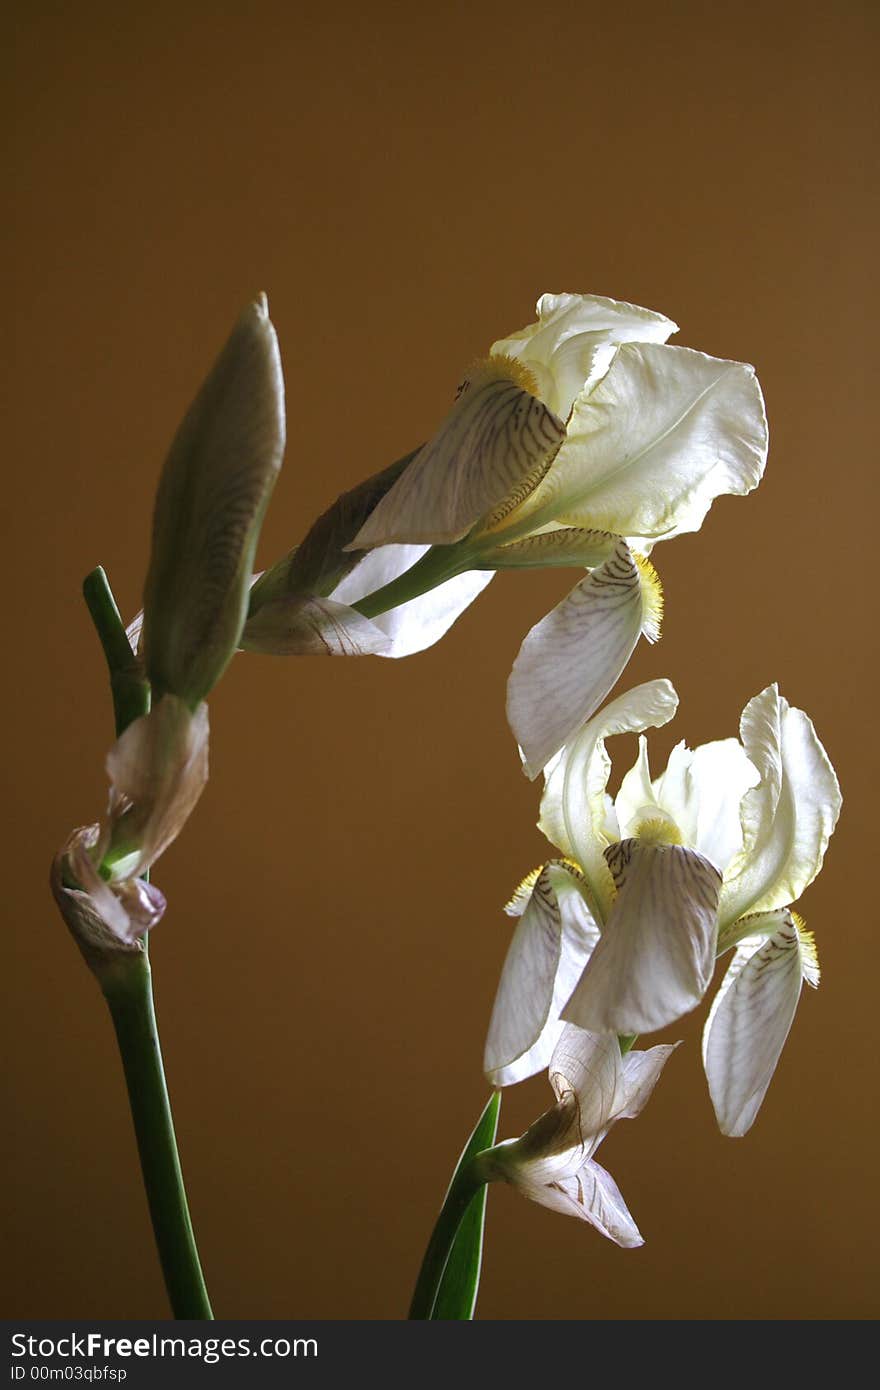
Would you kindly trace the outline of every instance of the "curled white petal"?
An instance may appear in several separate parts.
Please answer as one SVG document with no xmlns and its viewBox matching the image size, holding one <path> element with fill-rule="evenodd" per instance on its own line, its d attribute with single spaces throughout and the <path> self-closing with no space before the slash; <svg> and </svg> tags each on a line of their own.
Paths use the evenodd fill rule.
<svg viewBox="0 0 880 1390">
<path fill-rule="evenodd" d="M 839 785 L 833 768 L 809 718 L 802 710 L 790 706 L 773 684 L 751 700 L 744 709 L 741 722 L 741 738 L 746 753 L 760 774 L 761 782 L 745 795 L 742 805 L 743 848 L 726 873 L 721 902 L 721 918 L 726 924 L 748 913 L 772 909 L 795 902 L 819 872 L 842 802 Z"/>
<path fill-rule="evenodd" d="M 556 294 L 547 293 L 540 297 L 536 307 L 538 321 L 494 343 L 490 352 L 514 357 L 525 364 L 537 379 L 541 398 L 562 420 L 568 417 L 575 399 L 585 388 L 589 389 L 607 370 L 616 346 L 624 342 L 664 342 L 678 327 L 666 316 L 634 305 L 599 296 L 568 293 Z"/>
<path fill-rule="evenodd" d="M 615 734 L 635 732 L 664 725 L 673 717 L 678 705 L 678 695 L 669 680 L 660 679 L 641 684 L 610 701 L 577 735 L 545 769 L 545 787 L 541 802 L 539 827 L 547 837 L 580 866 L 588 885 L 591 900 L 600 926 L 604 921 L 613 896 L 613 882 L 603 853 L 608 844 L 606 790 L 611 767 L 604 740 Z"/>
<path fill-rule="evenodd" d="M 762 476 L 767 454 L 767 429 L 762 396 L 753 369 L 746 364 L 720 360 L 686 348 L 632 343 L 620 347 L 608 372 L 593 391 L 577 398 L 564 442 L 545 477 L 527 500 L 528 513 L 538 522 L 551 519 L 571 526 L 591 526 L 635 538 L 660 539 L 699 529 L 712 501 L 721 494 L 744 494 L 756 487 Z"/>
</svg>

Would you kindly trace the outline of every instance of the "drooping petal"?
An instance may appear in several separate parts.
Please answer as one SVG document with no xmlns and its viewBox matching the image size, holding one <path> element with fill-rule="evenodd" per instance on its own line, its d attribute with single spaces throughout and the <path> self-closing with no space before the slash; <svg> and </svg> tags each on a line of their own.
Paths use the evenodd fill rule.
<svg viewBox="0 0 880 1390">
<path fill-rule="evenodd" d="M 524 770 L 533 779 L 594 712 L 620 676 L 638 640 L 646 617 L 641 572 L 624 540 L 619 539 L 610 558 L 577 585 L 563 601 L 530 630 L 521 647 L 508 681 L 507 708 L 509 724 L 523 752 Z"/>
<path fill-rule="evenodd" d="M 537 480 L 564 437 L 565 427 L 528 389 L 534 384 L 516 363 L 490 359 L 472 371 L 452 409 L 432 439 L 421 450 L 369 516 L 348 549 L 364 549 L 391 543 L 452 543 L 463 537 L 481 518 L 494 511 L 529 479 Z"/>
<path fill-rule="evenodd" d="M 549 293 L 539 297 L 536 309 L 538 321 L 493 344 L 490 352 L 511 356 L 524 363 L 537 379 L 541 399 L 563 420 L 567 419 L 576 396 L 584 389 L 589 389 L 606 371 L 617 345 L 624 342 L 663 342 L 677 330 L 677 325 L 663 315 L 634 305 L 599 296 Z"/>
<path fill-rule="evenodd" d="M 802 932 L 794 915 L 785 910 L 783 924 L 768 938 L 756 936 L 742 940 L 713 1002 L 703 1033 L 703 1059 L 712 1101 L 721 1132 L 734 1138 L 744 1135 L 753 1124 L 771 1080 L 794 1017 L 804 978 L 818 979 L 815 952 L 810 935 Z"/>
<path fill-rule="evenodd" d="M 565 440 L 550 469 L 522 509 L 538 525 L 550 520 L 573 526 L 591 526 L 635 538 L 662 539 L 699 528 L 713 500 L 721 494 L 745 494 L 758 485 L 766 462 L 767 432 L 762 396 L 752 367 L 718 359 L 689 349 L 649 344 L 626 344 L 619 349 L 607 374 L 592 392 L 576 400 Z"/>
<path fill-rule="evenodd" d="M 628 1209 L 617 1185 L 611 1175 L 594 1160 L 587 1160 L 576 1173 L 564 1176 L 546 1184 L 532 1182 L 526 1174 L 515 1184 L 523 1195 L 554 1211 L 586 1221 L 613 1242 L 624 1248 L 636 1248 L 645 1243 Z"/>
<path fill-rule="evenodd" d="M 145 588 L 143 645 L 146 667 L 155 693 L 171 692 L 184 698 L 192 708 L 205 697 L 235 652 L 245 620 L 255 547 L 265 509 L 281 464 L 285 439 L 283 379 L 276 337 L 264 296 L 242 316 L 176 434 L 163 469 L 156 500 L 150 565 Z"/>
<path fill-rule="evenodd" d="M 742 805 L 743 848 L 726 873 L 721 902 L 721 922 L 730 923 L 747 913 L 772 909 L 795 902 L 819 872 L 831 834 L 837 822 L 842 800 L 835 772 L 808 716 L 801 710 L 790 706 L 773 684 L 751 700 L 744 709 L 741 724 L 741 738 L 746 753 L 760 774 L 761 782 L 745 795 Z"/>
<path fill-rule="evenodd" d="M 576 989 L 563 1012 L 564 1018 L 584 1029 L 627 1035 L 658 1030 L 693 1009 L 700 1001 L 711 980 L 715 959 L 718 896 L 721 884 L 720 873 L 702 856 L 681 846 L 626 840 L 605 852 L 618 890 L 599 942 Z"/>
<path fill-rule="evenodd" d="M 644 683 L 622 694 L 603 708 L 562 751 L 545 770 L 546 783 L 541 803 L 539 826 L 543 833 L 580 867 L 585 876 L 592 905 L 600 925 L 604 922 L 613 896 L 613 882 L 603 853 L 609 842 L 606 833 L 606 791 L 611 765 L 605 747 L 605 739 L 615 734 L 634 732 L 666 724 L 673 716 L 678 705 L 678 696 L 669 680 L 662 679 Z"/>
<path fill-rule="evenodd" d="M 192 715 L 184 700 L 166 694 L 152 710 L 128 726 L 107 756 L 106 765 L 111 784 L 110 815 L 112 834 L 110 849 L 114 878 L 133 878 L 148 869 L 177 836 L 201 794 L 208 778 L 208 707 L 202 702 Z"/>
<path fill-rule="evenodd" d="M 559 1015 L 583 970 L 598 937 L 598 930 L 584 901 L 576 876 L 563 864 L 545 864 L 532 887 L 509 947 L 495 1000 L 484 1055 L 484 1071 L 493 1086 L 511 1085 L 546 1068 L 564 1027 Z"/>
</svg>

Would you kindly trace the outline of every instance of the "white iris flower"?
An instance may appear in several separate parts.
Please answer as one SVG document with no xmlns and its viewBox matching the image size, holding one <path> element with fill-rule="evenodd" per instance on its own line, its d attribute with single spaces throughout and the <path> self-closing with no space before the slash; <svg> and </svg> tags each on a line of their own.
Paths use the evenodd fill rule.
<svg viewBox="0 0 880 1390">
<path fill-rule="evenodd" d="M 726 1134 L 742 1135 L 754 1121 L 793 1019 L 803 981 L 818 985 L 819 973 L 814 941 L 790 906 L 818 874 L 842 804 L 836 776 L 810 720 L 770 686 L 745 706 L 739 736 L 690 749 L 679 743 L 661 777 L 651 779 L 645 739 L 613 802 L 606 791 L 611 765 L 603 743 L 609 735 L 660 726 L 671 718 L 679 701 L 669 681 L 645 683 L 608 704 L 547 766 L 539 826 L 564 855 L 526 879 L 507 910 L 520 917 L 502 974 L 486 1047 L 485 1070 L 495 1085 L 515 1082 L 545 1066 L 566 1022 L 599 1033 L 627 1036 L 664 1027 L 696 1007 L 709 987 L 717 954 L 736 951 L 709 1015 L 704 1036 L 704 1062 L 719 1125 Z"/>
</svg>

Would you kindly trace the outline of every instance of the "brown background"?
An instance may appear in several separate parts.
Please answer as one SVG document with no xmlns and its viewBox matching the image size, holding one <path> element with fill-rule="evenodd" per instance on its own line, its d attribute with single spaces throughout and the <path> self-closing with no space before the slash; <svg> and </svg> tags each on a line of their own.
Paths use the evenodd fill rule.
<svg viewBox="0 0 880 1390">
<path fill-rule="evenodd" d="M 265 287 L 279 332 L 288 383 L 289 449 L 258 557 L 275 559 L 338 492 L 415 444 L 440 420 L 463 369 L 497 336 L 529 322 L 539 291 L 580 288 L 663 309 L 683 326 L 678 342 L 757 364 L 768 402 L 773 447 L 765 483 L 749 500 L 721 499 L 700 533 L 655 551 L 668 602 L 663 643 L 637 651 L 628 683 L 668 673 L 683 698 L 677 722 L 652 740 L 658 760 L 684 734 L 692 743 L 734 732 L 741 705 L 772 679 L 813 717 L 840 774 L 847 804 L 823 874 L 801 903 L 819 941 L 825 983 L 805 1000 L 757 1127 L 741 1142 L 717 1134 L 699 1066 L 697 1016 L 644 1117 L 615 1131 L 602 1150 L 649 1242 L 622 1253 L 586 1228 L 493 1189 L 481 1309 L 483 1318 L 838 1318 L 874 1316 L 877 1218 L 874 1009 L 877 990 L 875 713 L 876 505 L 875 95 L 877 6 L 852 0 L 833 6 L 492 4 L 19 6 L 10 41 L 11 148 L 12 428 L 6 463 L 5 885 L 10 1171 L 3 1185 L 11 1316 L 164 1316 L 164 1305 L 109 1022 L 44 886 L 50 858 L 70 828 L 101 813 L 110 718 L 101 660 L 77 592 L 83 573 L 103 561 L 128 615 L 138 607 L 156 474 L 178 419 L 243 303 Z M 509 930 L 499 905 L 546 848 L 534 826 L 539 792 L 522 778 L 503 714 L 504 681 L 522 635 L 572 583 L 569 574 L 500 576 L 439 647 L 406 662 L 238 659 L 212 698 L 212 780 L 196 815 L 157 873 L 171 905 L 153 947 L 163 1037 L 193 1211 L 217 1312 L 227 1316 L 399 1318 L 452 1162 L 484 1098 L 481 1043 Z M 507 1095 L 502 1133 L 515 1135 L 549 1100 L 543 1077 Z M 618 742 L 618 770 L 635 750 Z"/>
</svg>

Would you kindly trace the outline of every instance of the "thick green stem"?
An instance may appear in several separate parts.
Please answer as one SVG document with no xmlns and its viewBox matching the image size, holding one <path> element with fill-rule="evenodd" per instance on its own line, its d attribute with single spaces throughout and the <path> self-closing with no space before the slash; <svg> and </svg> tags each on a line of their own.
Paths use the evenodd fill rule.
<svg viewBox="0 0 880 1390">
<path fill-rule="evenodd" d="M 172 1310 L 176 1318 L 213 1319 L 189 1214 L 155 1017 L 147 940 L 139 953 L 122 952 L 95 971 L 109 1007 L 121 1056 L 153 1229 Z M 132 650 L 104 569 L 99 566 L 86 577 L 82 589 L 109 667 L 117 736 L 150 709 L 151 689 Z"/>
<path fill-rule="evenodd" d="M 470 1162 L 458 1169 L 448 1191 L 427 1247 L 414 1292 L 408 1316 L 412 1320 L 430 1320 L 442 1280 L 460 1225 L 471 1202 L 488 1180 L 481 1161 L 483 1154 L 477 1154 Z"/>
<path fill-rule="evenodd" d="M 212 1319 L 212 1315 L 189 1214 L 166 1084 L 154 1011 L 149 962 L 145 952 L 127 956 L 102 972 L 100 982 L 109 1006 L 121 1055 L 156 1244 L 174 1317 L 180 1319 Z"/>
</svg>

